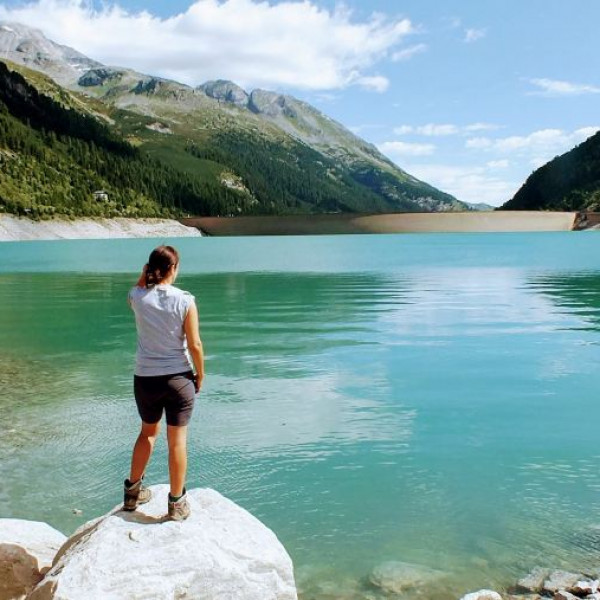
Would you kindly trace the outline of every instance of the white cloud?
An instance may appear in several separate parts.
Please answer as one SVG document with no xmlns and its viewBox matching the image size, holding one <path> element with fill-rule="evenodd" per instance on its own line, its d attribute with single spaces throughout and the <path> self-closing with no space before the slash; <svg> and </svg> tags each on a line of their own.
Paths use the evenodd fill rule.
<svg viewBox="0 0 600 600">
<path fill-rule="evenodd" d="M 474 133 L 482 131 L 488 131 L 497 130 L 502 128 L 498 125 L 483 122 L 475 123 L 468 125 L 463 129 L 468 133 Z"/>
<path fill-rule="evenodd" d="M 486 163 L 486 166 L 491 169 L 504 169 L 509 168 L 510 164 L 509 160 L 503 159 L 501 160 L 490 161 Z"/>
<path fill-rule="evenodd" d="M 388 79 L 382 76 L 366 76 L 364 77 L 357 78 L 355 82 L 359 85 L 371 91 L 382 93 L 386 91 L 389 87 L 390 83 Z"/>
<path fill-rule="evenodd" d="M 395 62 L 401 62 L 409 60 L 416 55 L 425 52 L 428 48 L 427 44 L 420 43 L 398 51 L 392 54 L 392 60 Z"/>
<path fill-rule="evenodd" d="M 407 125 L 404 125 L 394 128 L 393 132 L 397 135 L 404 135 L 408 134 L 413 133 L 415 129 L 413 126 Z"/>
<path fill-rule="evenodd" d="M 481 39 L 485 37 L 487 33 L 487 29 L 466 29 L 465 32 L 464 42 L 468 43 L 472 43 Z"/>
<path fill-rule="evenodd" d="M 497 207 L 511 198 L 517 190 L 520 184 L 515 183 L 501 179 L 484 167 L 476 166 L 467 166 L 461 167 L 436 164 L 416 164 L 402 166 L 413 175 L 453 195 L 463 201 L 473 203 L 486 203 Z"/>
<path fill-rule="evenodd" d="M 587 94 L 595 94 L 600 93 L 600 87 L 590 85 L 571 83 L 571 82 L 541 78 L 528 80 L 540 90 L 534 92 L 530 92 L 530 94 L 551 96 L 571 96 Z"/>
<path fill-rule="evenodd" d="M 558 129 L 545 129 L 536 131 L 524 136 L 512 136 L 495 139 L 484 137 L 471 138 L 466 141 L 466 148 L 479 150 L 483 149 L 495 152 L 499 154 L 517 154 L 522 156 L 526 155 L 537 161 L 542 160 L 546 162 L 556 155 L 566 152 L 598 131 L 600 127 L 590 126 L 568 132 Z"/>
<path fill-rule="evenodd" d="M 468 149 L 485 149 L 489 148 L 493 145 L 493 141 L 488 138 L 482 137 L 478 137 L 476 138 L 471 138 L 466 141 L 465 146 Z"/>
<path fill-rule="evenodd" d="M 404 135 L 411 134 L 432 137 L 457 135 L 461 134 L 463 135 L 479 131 L 499 129 L 499 127 L 495 125 L 484 123 L 476 123 L 462 127 L 454 124 L 440 124 L 431 123 L 420 126 L 403 125 L 393 129 L 394 133 L 398 135 Z"/>
<path fill-rule="evenodd" d="M 158 75 L 194 85 L 213 78 L 230 79 L 244 86 L 289 87 L 313 90 L 332 90 L 357 85 L 378 91 L 386 89 L 390 81 L 369 72 L 374 65 L 393 54 L 408 35 L 414 31 L 409 19 L 390 19 L 382 15 L 374 15 L 362 22 L 343 6 L 331 11 L 316 4 L 315 0 L 272 2 L 253 0 L 197 0 L 184 12 L 164 19 L 147 12 L 128 12 L 116 4 L 105 4 L 97 11 L 87 0 L 37 0 L 14 7 L 0 6 L 0 19 L 20 22 L 40 29 L 53 40 L 70 46 L 105 64 L 130 67 L 142 72 Z"/>
<path fill-rule="evenodd" d="M 393 159 L 394 157 L 417 156 L 424 156 L 433 154 L 436 148 L 434 144 L 429 144 L 411 143 L 399 141 L 395 141 L 391 142 L 384 142 L 378 146 L 379 150 Z"/>
</svg>

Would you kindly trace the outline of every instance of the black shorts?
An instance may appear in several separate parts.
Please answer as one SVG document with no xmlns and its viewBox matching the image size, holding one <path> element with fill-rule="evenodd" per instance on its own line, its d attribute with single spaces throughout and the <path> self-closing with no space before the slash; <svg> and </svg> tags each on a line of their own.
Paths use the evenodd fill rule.
<svg viewBox="0 0 600 600">
<path fill-rule="evenodd" d="M 195 398 L 195 385 L 192 371 L 182 373 L 157 376 L 140 376 L 134 375 L 134 393 L 139 415 L 145 423 L 154 424 L 160 421 L 164 410 L 166 414 L 167 425 L 178 426 L 187 425 L 191 417 Z"/>
</svg>

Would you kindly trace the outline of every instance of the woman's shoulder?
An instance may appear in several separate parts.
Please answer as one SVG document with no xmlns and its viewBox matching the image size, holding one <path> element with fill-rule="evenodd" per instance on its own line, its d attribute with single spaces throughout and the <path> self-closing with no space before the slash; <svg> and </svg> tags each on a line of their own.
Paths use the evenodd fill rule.
<svg viewBox="0 0 600 600">
<path fill-rule="evenodd" d="M 189 292 L 181 289 L 172 285 L 169 285 L 169 293 L 177 297 L 188 300 L 194 300 L 194 296 Z"/>
<path fill-rule="evenodd" d="M 148 290 L 146 288 L 140 287 L 136 285 L 131 288 L 130 289 L 128 293 L 128 298 L 131 299 L 138 297 L 145 294 Z"/>
</svg>

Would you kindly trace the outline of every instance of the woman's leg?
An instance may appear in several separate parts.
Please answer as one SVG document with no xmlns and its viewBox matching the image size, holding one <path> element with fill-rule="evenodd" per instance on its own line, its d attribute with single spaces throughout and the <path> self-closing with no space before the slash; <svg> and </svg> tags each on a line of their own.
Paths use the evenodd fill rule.
<svg viewBox="0 0 600 600">
<path fill-rule="evenodd" d="M 142 421 L 141 431 L 136 441 L 133 451 L 129 481 L 133 483 L 137 482 L 143 476 L 153 450 L 156 439 L 160 431 L 160 421 L 153 424 L 146 423 Z"/>
<path fill-rule="evenodd" d="M 167 425 L 167 431 L 169 459 L 170 492 L 172 497 L 176 498 L 182 495 L 184 490 L 187 468 L 187 425 L 183 426 L 179 426 Z"/>
</svg>

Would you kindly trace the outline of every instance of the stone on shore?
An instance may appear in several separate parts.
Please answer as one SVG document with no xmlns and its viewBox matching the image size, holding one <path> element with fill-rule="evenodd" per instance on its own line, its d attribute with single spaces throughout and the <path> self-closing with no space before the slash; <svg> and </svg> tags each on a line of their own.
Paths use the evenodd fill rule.
<svg viewBox="0 0 600 600">
<path fill-rule="evenodd" d="M 548 576 L 543 585 L 543 591 L 547 593 L 553 594 L 561 590 L 571 591 L 572 588 L 579 582 L 585 580 L 585 576 L 580 573 L 575 573 L 559 570 L 553 570 Z"/>
<path fill-rule="evenodd" d="M 422 588 L 430 586 L 443 578 L 446 574 L 440 571 L 421 565 L 408 563 L 397 561 L 390 561 L 377 566 L 372 572 L 369 579 L 372 584 L 388 594 L 401 594 L 409 590 Z"/>
<path fill-rule="evenodd" d="M 151 486 L 153 499 L 130 514 L 120 510 L 120 505 L 107 515 L 86 524 L 76 531 L 59 552 L 50 571 L 27 600 L 80 600 L 84 598 L 143 600 L 161 600 L 168 598 L 203 600 L 297 600 L 291 560 L 274 533 L 249 513 L 215 491 L 208 489 L 188 490 L 188 496 L 192 514 L 185 522 L 168 521 L 166 516 L 168 485 Z"/>
<path fill-rule="evenodd" d="M 573 594 L 582 597 L 586 597 L 594 594 L 598 591 L 600 584 L 599 580 L 587 580 L 579 581 L 568 590 Z"/>
<path fill-rule="evenodd" d="M 40 581 L 47 570 L 51 567 L 54 556 L 67 539 L 64 535 L 45 523 L 15 519 L 0 519 L 0 600 L 10 600 L 24 598 Z"/>
<path fill-rule="evenodd" d="M 492 590 L 483 589 L 478 591 L 466 594 L 460 600 L 503 600 L 499 593 Z"/>
<path fill-rule="evenodd" d="M 527 593 L 530 592 L 537 593 L 543 590 L 545 580 L 547 579 L 550 573 L 550 569 L 546 569 L 539 567 L 535 567 L 528 575 L 518 580 L 516 587 L 518 591 Z"/>
</svg>

